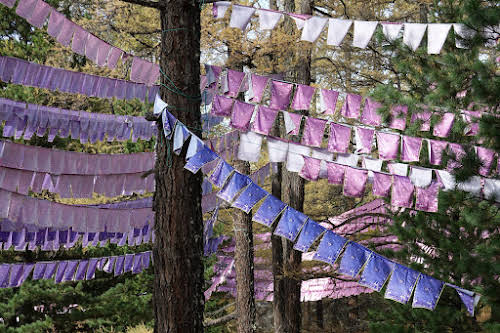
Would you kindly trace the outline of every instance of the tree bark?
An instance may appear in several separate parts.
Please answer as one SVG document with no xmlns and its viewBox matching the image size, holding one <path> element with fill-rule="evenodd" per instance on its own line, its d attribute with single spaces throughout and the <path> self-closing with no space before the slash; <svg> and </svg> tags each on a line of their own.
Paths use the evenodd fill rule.
<svg viewBox="0 0 500 333">
<path fill-rule="evenodd" d="M 199 173 L 194 175 L 184 169 L 186 146 L 180 156 L 171 153 L 171 144 L 166 142 L 161 123 L 158 122 L 158 134 L 156 150 L 157 158 L 155 169 L 156 190 L 154 195 L 155 229 L 156 240 L 153 245 L 154 268 L 155 272 L 153 302 L 155 317 L 155 333 L 173 332 L 186 333 L 203 332 L 203 315 L 204 307 L 203 284 L 203 225 L 201 207 L 201 185 L 202 177 Z M 161 84 L 170 85 L 172 81 L 182 94 L 175 93 L 161 85 L 160 95 L 169 105 L 169 111 L 195 134 L 201 137 L 201 123 L 199 97 L 200 53 L 200 10 L 198 1 L 161 0 L 160 13 L 162 34 L 160 58 L 160 70 L 167 75 L 161 77 Z"/>
</svg>

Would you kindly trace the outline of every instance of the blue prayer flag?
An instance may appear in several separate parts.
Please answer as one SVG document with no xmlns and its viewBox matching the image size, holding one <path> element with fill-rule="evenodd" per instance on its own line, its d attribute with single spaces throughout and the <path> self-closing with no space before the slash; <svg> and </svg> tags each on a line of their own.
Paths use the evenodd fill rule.
<svg viewBox="0 0 500 333">
<path fill-rule="evenodd" d="M 347 246 L 343 256 L 341 260 L 338 272 L 351 277 L 355 277 L 366 263 L 370 256 L 372 252 L 363 246 L 355 242 L 350 242 Z"/>
<path fill-rule="evenodd" d="M 231 202 L 237 194 L 251 183 L 251 181 L 248 177 L 241 174 L 237 172 L 235 172 L 221 190 L 217 194 L 218 197 L 228 202 Z"/>
<path fill-rule="evenodd" d="M 222 188 L 230 174 L 234 171 L 234 168 L 226 162 L 225 161 L 221 159 L 221 160 L 216 167 L 213 172 L 208 178 L 208 179 L 211 183 L 217 187 Z"/>
<path fill-rule="evenodd" d="M 373 253 L 371 257 L 370 257 L 358 283 L 363 286 L 367 287 L 374 290 L 378 292 L 381 290 L 388 279 L 394 267 L 394 263 L 383 257 L 377 254 Z"/>
<path fill-rule="evenodd" d="M 184 168 L 192 172 L 193 173 L 197 173 L 203 165 L 204 165 L 218 158 L 217 154 L 211 150 L 205 145 L 205 146 L 189 159 Z"/>
<path fill-rule="evenodd" d="M 424 274 L 421 274 L 420 278 L 415 289 L 412 307 L 415 308 L 424 308 L 430 310 L 434 310 L 440 297 L 442 291 L 444 287 L 444 282 Z"/>
<path fill-rule="evenodd" d="M 177 122 L 175 129 L 173 144 L 173 150 L 175 154 L 179 155 L 185 143 L 189 137 L 190 137 L 191 133 L 187 128 L 185 125 L 180 122 Z"/>
<path fill-rule="evenodd" d="M 306 215 L 288 206 L 282 216 L 273 234 L 284 237 L 290 240 L 290 241 L 294 241 L 298 235 L 302 227 L 305 223 L 308 218 Z"/>
<path fill-rule="evenodd" d="M 257 211 L 253 217 L 253 221 L 260 223 L 266 226 L 271 226 L 277 217 L 283 210 L 286 206 L 282 201 L 271 195 L 269 195 L 264 201 Z"/>
<path fill-rule="evenodd" d="M 306 223 L 301 232 L 298 241 L 294 244 L 294 249 L 302 252 L 306 252 L 310 248 L 313 243 L 326 229 L 316 222 L 309 219 Z"/>
<path fill-rule="evenodd" d="M 387 287 L 385 295 L 385 298 L 389 299 L 405 304 L 408 302 L 414 289 L 420 274 L 420 273 L 409 268 L 399 264 L 395 264 L 395 268 Z"/>
<path fill-rule="evenodd" d="M 263 189 L 259 186 L 252 182 L 239 196 L 232 205 L 234 207 L 244 211 L 245 213 L 249 213 L 252 208 L 263 198 L 268 195 L 268 192 Z"/>
<path fill-rule="evenodd" d="M 315 254 L 314 255 L 313 259 L 325 262 L 333 265 L 338 258 L 341 252 L 347 241 L 346 239 L 339 235 L 329 230 L 327 230 L 322 239 Z"/>
</svg>

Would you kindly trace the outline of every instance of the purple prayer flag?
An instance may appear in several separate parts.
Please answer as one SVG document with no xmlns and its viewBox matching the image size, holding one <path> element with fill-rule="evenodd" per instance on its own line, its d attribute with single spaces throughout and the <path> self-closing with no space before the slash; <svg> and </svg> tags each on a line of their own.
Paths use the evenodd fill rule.
<svg viewBox="0 0 500 333">
<path fill-rule="evenodd" d="M 134 256 L 134 254 L 127 254 L 125 255 L 124 266 L 124 271 L 125 273 L 130 272 L 133 270 Z"/>
<path fill-rule="evenodd" d="M 72 281 L 74 280 L 74 276 L 79 263 L 79 260 L 69 260 L 71 261 L 67 261 L 67 266 L 63 277 L 62 282 L 68 281 Z"/>
<path fill-rule="evenodd" d="M 103 265 L 102 268 L 97 267 L 97 269 L 102 269 L 104 272 L 109 273 L 113 272 L 115 269 L 115 263 L 117 263 L 117 256 L 113 256 L 108 258 L 105 264 L 104 264 L 104 260 L 105 262 L 106 258 L 101 259 L 99 262 L 99 264 Z M 123 259 L 122 262 L 122 268 L 121 268 L 123 271 Z M 115 274 L 115 276 L 121 274 L 121 271 L 119 274 Z M 125 234 L 122 238 L 123 239 L 125 238 Z"/>
<path fill-rule="evenodd" d="M 47 263 L 41 262 L 37 262 L 35 265 L 32 278 L 34 280 L 38 280 L 43 278 L 47 265 Z"/>
<path fill-rule="evenodd" d="M 332 162 L 328 162 L 327 165 L 328 181 L 330 184 L 341 185 L 344 183 L 344 177 L 346 166 Z"/>
<path fill-rule="evenodd" d="M 321 160 L 305 156 L 303 156 L 304 160 L 304 165 L 302 169 L 299 174 L 299 175 L 305 179 L 309 180 L 314 181 L 318 180 L 320 171 L 321 161 Z"/>
<path fill-rule="evenodd" d="M 328 150 L 332 152 L 347 153 L 350 142 L 351 133 L 351 129 L 350 127 L 334 123 L 330 123 L 330 135 L 328 145 Z"/>
<path fill-rule="evenodd" d="M 426 188 L 416 187 L 416 200 L 415 209 L 430 212 L 438 212 L 438 195 L 440 184 L 436 182 L 434 182 Z"/>
<path fill-rule="evenodd" d="M 9 285 L 10 264 L 0 264 L 0 288 L 7 288 Z"/>
<path fill-rule="evenodd" d="M 243 191 L 233 203 L 232 206 L 241 210 L 248 214 L 253 207 L 261 200 L 269 194 L 266 191 L 254 183 L 253 182 L 248 186 Z"/>
<path fill-rule="evenodd" d="M 360 95 L 348 93 L 341 109 L 341 115 L 347 118 L 358 119 L 360 115 L 360 109 L 362 98 Z"/>
<path fill-rule="evenodd" d="M 243 131 L 247 131 L 249 129 L 249 125 L 255 108 L 255 105 L 243 102 L 236 100 L 234 104 L 233 111 L 230 124 L 232 127 Z"/>
<path fill-rule="evenodd" d="M 383 173 L 381 173 L 373 171 L 374 178 L 373 181 L 372 190 L 374 195 L 380 197 L 388 197 L 391 189 L 392 183 L 392 179 L 391 175 Z"/>
<path fill-rule="evenodd" d="M 150 262 L 151 251 L 147 251 L 142 254 L 142 264 L 144 269 L 145 269 L 149 268 Z"/>
<path fill-rule="evenodd" d="M 46 265 L 45 270 L 43 274 L 43 279 L 47 279 L 45 280 L 51 279 L 54 275 L 58 267 L 59 262 L 47 262 Z"/>
<path fill-rule="evenodd" d="M 404 105 L 397 105 L 392 107 L 390 112 L 391 114 L 391 121 L 388 127 L 399 130 L 404 131 L 406 127 L 406 118 L 408 110 L 408 107 Z"/>
<path fill-rule="evenodd" d="M 463 303 L 466 307 L 467 311 L 468 312 L 470 316 L 474 316 L 474 310 L 476 303 L 479 299 L 479 296 L 474 293 L 455 286 L 453 285 L 449 285 L 456 290 L 459 296 Z"/>
<path fill-rule="evenodd" d="M 137 274 L 141 273 L 143 269 L 142 258 L 142 253 L 137 253 L 134 255 L 133 266 L 133 274 Z"/>
<path fill-rule="evenodd" d="M 18 287 L 21 285 L 22 281 L 21 281 L 23 274 L 24 264 L 11 264 L 10 273 L 9 287 Z"/>
<path fill-rule="evenodd" d="M 278 235 L 288 239 L 293 242 L 296 238 L 301 230 L 302 226 L 304 225 L 308 218 L 306 215 L 288 206 L 285 211 L 282 215 L 274 232 L 275 235 Z"/>
<path fill-rule="evenodd" d="M 379 153 L 379 158 L 383 160 L 393 160 L 397 159 L 398 155 L 399 148 L 400 136 L 396 134 L 385 133 L 376 131 L 376 134 L 378 151 Z"/>
<path fill-rule="evenodd" d="M 294 97 L 292 104 L 292 109 L 297 110 L 309 110 L 311 102 L 315 89 L 315 88 L 307 85 L 297 84 L 297 85 Z"/>
<path fill-rule="evenodd" d="M 420 153 L 422 145 L 422 138 L 415 137 L 403 136 L 402 139 L 402 144 L 401 161 L 406 162 L 419 162 Z"/>
<path fill-rule="evenodd" d="M 382 104 L 367 97 L 365 100 L 365 103 L 362 115 L 360 120 L 364 124 L 372 126 L 380 126 L 382 123 L 382 119 L 381 115 L 378 114 L 377 111 L 381 106 L 382 108 Z"/>
<path fill-rule="evenodd" d="M 35 8 L 38 1 L 39 0 L 20 0 L 16 9 L 16 14 L 26 19 L 30 18 Z"/>
<path fill-rule="evenodd" d="M 455 115 L 452 113 L 444 113 L 439 123 L 434 126 L 433 131 L 433 135 L 439 137 L 447 137 L 450 133 L 453 126 Z"/>
<path fill-rule="evenodd" d="M 356 153 L 365 154 L 371 154 L 373 139 L 375 131 L 372 129 L 363 128 L 359 127 L 355 127 L 356 149 Z"/>
<path fill-rule="evenodd" d="M 378 292 L 381 290 L 388 279 L 394 267 L 394 263 L 383 257 L 375 253 L 368 259 L 368 262 L 361 275 L 361 277 L 358 283 L 363 286 L 367 287 L 374 290 Z"/>
<path fill-rule="evenodd" d="M 211 113 L 216 116 L 223 116 L 230 117 L 232 112 L 234 99 L 218 95 L 215 95 L 213 100 Z"/>
<path fill-rule="evenodd" d="M 212 174 L 210 175 L 208 179 L 211 183 L 217 187 L 222 188 L 230 174 L 234 171 L 233 167 L 223 160 L 221 160 L 214 170 Z"/>
<path fill-rule="evenodd" d="M 414 308 L 422 308 L 427 309 L 433 311 L 435 308 L 440 297 L 442 291 L 444 287 L 444 282 L 424 274 L 421 274 L 415 289 L 412 306 Z"/>
<path fill-rule="evenodd" d="M 478 157 L 480 160 L 482 165 L 479 170 L 479 174 L 483 176 L 488 176 L 491 167 L 494 159 L 495 153 L 493 150 L 477 146 L 476 149 Z"/>
<path fill-rule="evenodd" d="M 234 198 L 240 191 L 248 186 L 252 182 L 248 177 L 237 172 L 235 172 L 221 190 L 217 193 L 217 197 L 218 197 L 228 202 L 232 202 Z"/>
<path fill-rule="evenodd" d="M 345 196 L 354 197 L 362 197 L 364 193 L 366 184 L 368 177 L 368 171 L 360 169 L 353 168 L 348 166 L 345 171 L 344 183 L 344 187 L 343 192 Z"/>
<path fill-rule="evenodd" d="M 451 170 L 462 167 L 461 161 L 462 159 L 465 155 L 465 151 L 463 147 L 459 144 L 453 143 L 449 143 L 448 147 L 449 151 L 450 159 L 448 160 L 447 169 Z"/>
<path fill-rule="evenodd" d="M 414 186 L 411 181 L 409 177 L 393 175 L 393 181 L 391 197 L 391 203 L 393 206 L 411 208 L 413 205 L 413 200 Z"/>
<path fill-rule="evenodd" d="M 242 82 L 245 76 L 245 73 L 243 72 L 227 69 L 228 91 L 225 95 L 232 97 L 236 97 L 239 93 Z"/>
<path fill-rule="evenodd" d="M 442 160 L 442 155 L 443 151 L 447 148 L 448 143 L 444 141 L 433 140 L 429 139 L 428 141 L 429 147 L 428 146 L 429 154 L 429 160 L 430 164 L 435 165 L 440 165 Z"/>
<path fill-rule="evenodd" d="M 315 254 L 314 255 L 313 259 L 325 262 L 333 265 L 338 258 L 347 241 L 346 239 L 328 229 L 323 236 Z"/>
<path fill-rule="evenodd" d="M 314 147 L 320 147 L 322 143 L 325 127 L 327 122 L 326 120 L 310 117 L 306 117 L 306 121 L 305 126 L 303 138 L 301 143 L 304 145 L 308 145 Z"/>
<path fill-rule="evenodd" d="M 49 4 L 46 3 L 42 0 L 38 0 L 36 6 L 31 15 L 27 20 L 30 24 L 38 28 L 41 28 L 45 22 L 47 18 L 47 17 L 52 9 Z"/>
<path fill-rule="evenodd" d="M 80 281 L 85 279 L 86 274 L 89 264 L 89 260 L 81 260 L 78 265 L 78 267 L 75 276 L 75 281 Z"/>
<path fill-rule="evenodd" d="M 193 173 L 197 173 L 200 169 L 202 167 L 208 163 L 218 158 L 218 156 L 211 150 L 210 150 L 205 144 L 201 150 L 200 150 L 193 156 L 189 159 L 184 168 L 185 168 Z"/>
<path fill-rule="evenodd" d="M 346 248 L 340 263 L 338 271 L 340 273 L 347 276 L 354 277 L 358 275 L 364 265 L 365 265 L 372 253 L 373 252 L 359 244 L 355 242 L 349 242 Z"/>
<path fill-rule="evenodd" d="M 271 99 L 269 107 L 276 109 L 282 110 L 286 110 L 290 103 L 290 99 L 292 91 L 293 84 L 282 82 L 277 81 L 273 80 L 271 83 Z"/>
<path fill-rule="evenodd" d="M 252 90 L 253 94 L 252 101 L 255 102 L 259 103 L 262 99 L 262 97 L 266 87 L 269 80 L 269 77 L 262 76 L 254 74 L 251 75 L 252 86 Z"/>
<path fill-rule="evenodd" d="M 336 106 L 339 94 L 337 91 L 329 90 L 325 89 L 321 89 L 320 92 L 320 105 L 321 103 L 320 111 L 325 114 L 329 115 L 333 115 L 334 114 L 336 110 Z"/>
<path fill-rule="evenodd" d="M 57 270 L 55 276 L 55 283 L 59 283 L 62 282 L 64 277 L 65 271 L 68 265 L 68 261 L 59 261 L 57 266 Z"/>
<path fill-rule="evenodd" d="M 403 304 L 406 304 L 409 300 L 419 277 L 420 273 L 411 269 L 406 267 L 399 264 L 395 264 L 395 267 L 392 275 L 387 287 L 385 294 L 385 298 L 390 299 Z"/>
<path fill-rule="evenodd" d="M 283 210 L 286 206 L 285 204 L 275 197 L 269 194 L 266 198 L 255 214 L 253 216 L 253 221 L 260 223 L 268 227 L 270 227 L 276 219 L 277 217 Z"/>
<path fill-rule="evenodd" d="M 17 0 L 0 0 L 0 4 L 1 3 L 9 8 L 12 8 L 15 4 Z"/>
<path fill-rule="evenodd" d="M 312 220 L 308 219 L 301 232 L 297 241 L 294 246 L 294 249 L 303 252 L 307 252 L 313 243 L 326 229 L 316 222 Z"/>
<path fill-rule="evenodd" d="M 124 273 L 124 268 L 125 256 L 118 256 L 115 258 L 114 275 L 114 276 L 118 276 Z"/>
<path fill-rule="evenodd" d="M 265 106 L 259 105 L 257 109 L 257 113 L 254 121 L 252 124 L 252 131 L 261 134 L 265 135 L 269 135 L 271 129 L 273 125 L 278 114 L 278 110 L 272 109 Z"/>
<path fill-rule="evenodd" d="M 75 26 L 75 28 L 72 42 L 71 49 L 76 53 L 80 55 L 85 55 L 85 47 L 90 34 L 82 28 L 78 26 Z"/>
<path fill-rule="evenodd" d="M 413 123 L 417 121 L 421 121 L 422 122 L 419 130 L 422 131 L 429 131 L 430 129 L 430 125 L 432 113 L 429 111 L 421 111 L 423 112 L 416 113 L 412 113 L 411 122 Z"/>
<path fill-rule="evenodd" d="M 88 280 L 94 279 L 95 275 L 95 271 L 99 260 L 98 258 L 90 258 L 88 262 L 88 266 L 85 279 Z"/>
</svg>

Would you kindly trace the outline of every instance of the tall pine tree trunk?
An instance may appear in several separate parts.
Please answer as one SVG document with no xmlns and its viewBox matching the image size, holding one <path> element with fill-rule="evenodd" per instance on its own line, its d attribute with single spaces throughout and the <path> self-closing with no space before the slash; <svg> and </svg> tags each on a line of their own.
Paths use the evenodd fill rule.
<svg viewBox="0 0 500 333">
<path fill-rule="evenodd" d="M 153 246 L 154 266 L 155 274 L 153 299 L 155 318 L 155 332 L 160 333 L 175 333 L 203 332 L 203 313 L 204 307 L 203 284 L 203 227 L 201 207 L 201 185 L 202 177 L 199 173 L 194 175 L 184 169 L 185 147 L 180 156 L 173 154 L 163 135 L 163 130 L 159 121 L 158 130 L 156 172 L 155 176 L 156 188 L 154 199 L 155 221 L 155 231 L 156 239 Z M 161 80 L 163 84 L 172 85 L 165 75 L 186 95 L 193 97 L 199 95 L 200 55 L 200 13 L 199 2 L 192 0 L 161 0 L 160 16 L 162 33 L 160 58 Z M 195 98 L 187 98 L 162 86 L 160 90 L 161 97 L 168 103 L 170 112 L 196 134 L 201 137 L 200 101 Z M 171 156 L 171 166 L 167 161 Z"/>
</svg>

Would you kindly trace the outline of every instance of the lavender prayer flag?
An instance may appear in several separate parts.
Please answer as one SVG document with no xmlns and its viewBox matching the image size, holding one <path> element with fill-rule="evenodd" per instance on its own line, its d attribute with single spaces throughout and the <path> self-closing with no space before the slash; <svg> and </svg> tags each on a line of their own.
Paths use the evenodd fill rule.
<svg viewBox="0 0 500 333">
<path fill-rule="evenodd" d="M 233 203 L 232 206 L 241 210 L 248 214 L 253 207 L 268 194 L 266 191 L 254 183 L 252 181 L 249 186 L 244 189 L 243 191 Z"/>
<path fill-rule="evenodd" d="M 413 204 L 413 198 L 414 186 L 408 177 L 393 175 L 393 183 L 391 197 L 391 203 L 393 206 L 411 208 Z"/>
<path fill-rule="evenodd" d="M 428 142 L 429 160 L 430 164 L 435 165 L 440 165 L 442 160 L 442 155 L 448 144 L 447 142 L 443 141 L 434 140 L 428 139 L 427 142 Z"/>
<path fill-rule="evenodd" d="M 411 23 L 404 23 L 403 43 L 408 46 L 414 51 L 418 48 L 427 28 L 427 24 Z"/>
<path fill-rule="evenodd" d="M 305 126 L 303 138 L 301 143 L 305 145 L 316 147 L 320 147 L 322 143 L 325 127 L 327 122 L 326 120 L 310 117 L 306 117 L 306 121 Z"/>
<path fill-rule="evenodd" d="M 418 162 L 422 145 L 422 138 L 415 137 L 403 136 L 402 139 L 402 147 L 401 160 L 404 162 Z"/>
<path fill-rule="evenodd" d="M 88 280 L 94 279 L 95 275 L 95 272 L 97 265 L 99 259 L 95 258 L 91 258 L 90 260 L 89 258 L 88 266 L 85 279 Z"/>
<path fill-rule="evenodd" d="M 38 1 L 39 0 L 20 0 L 18 5 L 16 9 L 16 14 L 26 19 L 30 18 L 35 8 Z"/>
<path fill-rule="evenodd" d="M 329 264 L 333 265 L 338 258 L 342 250 L 347 242 L 347 240 L 339 235 L 329 230 L 327 230 L 323 236 L 315 254 L 314 253 L 313 259 L 325 262 Z"/>
<path fill-rule="evenodd" d="M 124 273 L 124 268 L 125 256 L 117 256 L 116 258 L 114 270 L 114 276 L 118 276 Z"/>
<path fill-rule="evenodd" d="M 332 122 L 330 125 L 330 135 L 328 143 L 328 150 L 334 152 L 343 153 L 347 153 L 350 142 L 351 133 L 351 129 L 350 127 L 338 124 Z"/>
<path fill-rule="evenodd" d="M 261 134 L 265 135 L 269 135 L 270 130 L 271 130 L 277 116 L 279 110 L 272 109 L 265 106 L 259 105 L 257 111 L 255 119 L 252 125 L 252 131 Z"/>
<path fill-rule="evenodd" d="M 180 154 L 185 142 L 189 139 L 191 133 L 187 128 L 185 125 L 180 122 L 177 122 L 176 125 L 173 142 L 173 149 L 174 153 L 178 155 Z"/>
<path fill-rule="evenodd" d="M 22 264 L 11 264 L 10 273 L 9 287 L 19 287 L 21 284 L 21 280 L 22 278 L 24 265 Z"/>
<path fill-rule="evenodd" d="M 231 18 L 230 19 L 229 26 L 233 28 L 238 28 L 244 31 L 246 28 L 251 18 L 255 11 L 256 10 L 254 8 L 240 5 L 233 5 L 232 8 Z"/>
<path fill-rule="evenodd" d="M 288 206 L 282 216 L 274 232 L 275 235 L 278 235 L 288 239 L 293 242 L 298 235 L 302 227 L 305 223 L 308 217 L 302 213 Z"/>
<path fill-rule="evenodd" d="M 410 178 L 413 184 L 418 187 L 426 187 L 430 185 L 432 181 L 432 169 L 422 168 L 411 166 Z"/>
<path fill-rule="evenodd" d="M 288 146 L 289 146 L 288 142 L 283 140 L 279 138 L 267 137 L 267 144 L 269 159 L 270 162 L 282 162 L 286 161 L 286 159 L 288 151 Z"/>
<path fill-rule="evenodd" d="M 391 189 L 392 183 L 392 176 L 388 174 L 373 171 L 374 177 L 372 189 L 374 195 L 380 197 L 388 197 Z"/>
<path fill-rule="evenodd" d="M 71 261 L 67 261 L 66 271 L 65 269 L 64 274 L 62 281 L 61 279 L 61 282 L 69 281 L 73 281 L 74 280 L 74 276 L 79 262 L 78 260 L 69 260 Z"/>
<path fill-rule="evenodd" d="M 433 135 L 439 137 L 447 137 L 450 133 L 453 126 L 455 115 L 452 113 L 444 113 L 439 123 L 434 126 L 433 131 Z"/>
<path fill-rule="evenodd" d="M 328 162 L 330 163 L 327 163 L 327 167 L 328 181 L 330 184 L 341 185 L 344 183 L 344 177 L 346 166 L 332 162 Z"/>
<path fill-rule="evenodd" d="M 0 288 L 7 288 L 9 285 L 10 264 L 0 264 Z"/>
<path fill-rule="evenodd" d="M 56 272 L 56 271 L 58 268 L 58 266 L 62 264 L 62 260 L 61 262 L 50 262 L 46 263 L 46 267 L 44 272 L 42 280 L 43 279 L 47 280 L 52 278 Z"/>
<path fill-rule="evenodd" d="M 164 134 L 167 140 L 171 139 L 174 132 L 176 126 L 177 120 L 166 108 L 162 113 L 162 118 L 163 128 Z"/>
<path fill-rule="evenodd" d="M 124 271 L 125 273 L 130 272 L 133 270 L 134 256 L 134 254 L 126 254 L 125 256 L 124 267 Z"/>
<path fill-rule="evenodd" d="M 386 23 L 381 23 L 382 27 L 382 30 L 384 35 L 388 41 L 393 42 L 396 40 L 403 25 L 401 24 L 390 22 L 384 22 Z"/>
<path fill-rule="evenodd" d="M 89 262 L 88 260 L 81 260 L 78 265 L 75 276 L 75 281 L 80 281 L 85 279 L 86 273 L 88 268 Z"/>
<path fill-rule="evenodd" d="M 334 114 L 336 110 L 336 106 L 339 94 L 337 91 L 330 90 L 324 89 L 320 89 L 320 112 L 326 114 L 332 115 Z"/>
<path fill-rule="evenodd" d="M 202 150 L 205 145 L 202 140 L 200 140 L 197 136 L 193 135 L 192 134 L 191 138 L 186 155 L 186 159 L 188 160 L 201 150 Z"/>
<path fill-rule="evenodd" d="M 260 30 L 270 30 L 274 29 L 274 28 L 279 21 L 283 15 L 282 13 L 269 10 L 262 9 L 258 9 L 257 12 L 259 16 L 259 26 Z"/>
<path fill-rule="evenodd" d="M 330 45 L 339 46 L 342 41 L 347 33 L 349 29 L 352 24 L 352 20 L 333 19 L 329 19 L 329 26 L 328 31 L 327 44 Z"/>
<path fill-rule="evenodd" d="M 371 153 L 374 134 L 375 131 L 372 129 L 363 128 L 359 127 L 355 127 L 356 153 L 361 154 L 369 154 Z"/>
<path fill-rule="evenodd" d="M 90 34 L 79 26 L 75 26 L 75 29 L 72 42 L 71 49 L 76 53 L 80 55 L 85 55 L 85 48 L 88 38 Z"/>
<path fill-rule="evenodd" d="M 328 20 L 329 19 L 317 16 L 312 16 L 312 17 L 305 21 L 304 27 L 302 31 L 301 40 L 303 40 L 311 42 L 315 42 L 319 36 L 322 31 Z"/>
<path fill-rule="evenodd" d="M 148 269 L 150 264 L 150 260 L 151 252 L 149 251 L 142 253 L 142 263 L 143 269 Z"/>
<path fill-rule="evenodd" d="M 219 19 L 223 18 L 228 8 L 231 4 L 231 2 L 229 1 L 219 1 L 221 2 L 217 2 L 213 3 L 213 7 L 212 9 L 214 18 Z"/>
<path fill-rule="evenodd" d="M 302 118 L 303 116 L 300 114 L 291 113 L 283 111 L 282 111 L 284 118 L 285 127 L 287 135 L 298 135 L 300 130 Z"/>
<path fill-rule="evenodd" d="M 400 136 L 396 134 L 392 134 L 380 132 L 377 131 L 376 134 L 378 151 L 379 153 L 379 158 L 383 160 L 395 160 L 398 156 Z"/>
<path fill-rule="evenodd" d="M 134 255 L 133 264 L 133 268 L 132 273 L 135 274 L 139 274 L 143 270 L 142 259 L 142 254 L 140 253 L 138 253 Z"/>
<path fill-rule="evenodd" d="M 234 198 L 240 191 L 248 186 L 252 182 L 248 177 L 241 174 L 237 172 L 235 172 L 221 190 L 217 193 L 217 197 L 218 197 L 228 202 L 232 202 Z"/>
<path fill-rule="evenodd" d="M 360 115 L 360 109 L 362 98 L 360 95 L 348 93 L 341 109 L 341 115 L 347 118 L 358 119 Z"/>
<path fill-rule="evenodd" d="M 396 263 L 393 273 L 386 289 L 385 298 L 390 299 L 403 304 L 406 304 L 409 300 L 419 277 L 420 273 L 411 269 Z"/>
<path fill-rule="evenodd" d="M 287 109 L 290 103 L 290 99 L 293 87 L 293 84 L 272 80 L 271 85 L 271 99 L 269 107 L 276 109 L 285 110 Z"/>
<path fill-rule="evenodd" d="M 367 287 L 374 290 L 378 292 L 381 290 L 388 279 L 394 267 L 394 263 L 383 257 L 375 253 L 372 253 L 365 268 L 362 273 L 360 279 L 358 283 L 363 286 Z"/>
<path fill-rule="evenodd" d="M 416 187 L 416 200 L 415 209 L 430 212 L 438 212 L 438 195 L 440 184 L 434 181 L 431 185 L 426 188 Z"/>
<path fill-rule="evenodd" d="M 297 110 L 309 110 L 313 94 L 314 94 L 315 88 L 307 85 L 298 84 L 297 86 L 292 104 L 292 109 Z"/>
<path fill-rule="evenodd" d="M 256 162 L 260 159 L 260 153 L 262 142 L 262 136 L 253 132 L 249 132 L 245 133 L 241 132 L 240 135 L 240 143 L 238 151 L 238 159 L 243 161 Z"/>
<path fill-rule="evenodd" d="M 251 101 L 259 103 L 262 99 L 262 97 L 266 87 L 269 80 L 269 77 L 262 76 L 254 74 L 251 74 L 251 90 L 250 88 L 251 94 Z"/>
<path fill-rule="evenodd" d="M 254 105 L 236 100 L 234 104 L 233 111 L 231 118 L 231 122 L 230 123 L 232 127 L 243 131 L 247 131 L 254 111 L 255 107 Z"/>
<path fill-rule="evenodd" d="M 388 127 L 399 130 L 404 131 L 406 127 L 406 118 L 408 110 L 408 107 L 404 105 L 397 105 L 392 107 L 390 112 L 391 114 L 391 121 Z"/>
<path fill-rule="evenodd" d="M 47 263 L 41 262 L 37 262 L 35 265 L 32 278 L 34 280 L 38 280 L 43 278 Z M 0 279 L 1 281 L 1 277 Z"/>
<path fill-rule="evenodd" d="M 357 243 L 353 242 L 349 242 L 346 248 L 340 263 L 338 271 L 340 273 L 347 276 L 354 277 L 358 275 L 364 265 L 365 265 L 372 253 L 372 251 Z"/>
<path fill-rule="evenodd" d="M 377 111 L 382 105 L 378 102 L 373 100 L 368 97 L 368 98 L 365 99 L 365 103 L 362 115 L 361 116 L 361 122 L 367 125 L 374 126 L 380 126 L 382 122 L 382 118 L 377 112 Z"/>
<path fill-rule="evenodd" d="M 11 8 L 15 5 L 16 1 L 17 0 L 0 0 L 0 4 L 1 3 L 9 8 Z"/>
<path fill-rule="evenodd" d="M 366 48 L 378 24 L 378 21 L 354 21 L 353 41 L 352 45 L 359 48 Z"/>
<path fill-rule="evenodd" d="M 38 0 L 36 6 L 33 11 L 31 15 L 31 17 L 27 18 L 27 21 L 32 25 L 38 28 L 41 28 L 45 22 L 51 10 L 51 8 L 48 4 L 41 0 Z"/>
<path fill-rule="evenodd" d="M 297 241 L 294 245 L 294 249 L 303 252 L 307 252 L 313 243 L 326 229 L 316 222 L 312 220 L 308 219 L 301 232 Z"/>
<path fill-rule="evenodd" d="M 421 121 L 422 122 L 419 130 L 422 131 L 429 131 L 430 129 L 430 125 L 432 113 L 428 111 L 421 111 L 423 112 L 416 113 L 412 113 L 411 122 Z"/>
<path fill-rule="evenodd" d="M 285 209 L 286 205 L 274 196 L 270 195 L 265 198 L 263 202 L 257 211 L 253 216 L 253 221 L 260 223 L 268 227 L 270 227 L 276 219 L 279 214 Z"/>
<path fill-rule="evenodd" d="M 214 160 L 218 157 L 215 153 L 206 146 L 202 146 L 204 147 L 189 159 L 185 166 L 185 168 L 193 173 L 195 173 L 199 171 L 201 167 Z"/>
<path fill-rule="evenodd" d="M 305 179 L 309 180 L 314 181 L 318 180 L 320 171 L 321 164 L 321 160 L 314 158 L 304 156 L 304 162 L 305 162 L 303 167 L 299 174 L 299 175 Z"/>
<path fill-rule="evenodd" d="M 241 86 L 244 78 L 245 77 L 245 73 L 243 72 L 227 69 L 228 88 L 228 92 L 225 94 L 231 97 L 236 97 L 240 91 Z"/>
<path fill-rule="evenodd" d="M 368 177 L 368 170 L 357 169 L 350 167 L 346 167 L 344 181 L 344 187 L 343 192 L 345 196 L 354 197 L 362 197 L 364 193 L 367 179 Z"/>
<path fill-rule="evenodd" d="M 68 261 L 59 261 L 57 268 L 57 270 L 55 276 L 55 283 L 61 283 L 63 280 L 66 269 L 68 265 Z"/>
<path fill-rule="evenodd" d="M 480 295 L 475 294 L 475 293 L 458 287 L 450 284 L 447 284 L 456 290 L 459 296 L 466 308 L 470 316 L 474 316 L 474 310 L 480 298 Z"/>
<path fill-rule="evenodd" d="M 445 41 L 449 31 L 453 24 L 432 23 L 434 24 L 428 24 L 428 39 L 427 37 L 428 44 L 427 48 L 428 54 L 439 54 Z"/>
<path fill-rule="evenodd" d="M 208 178 L 209 181 L 214 185 L 219 188 L 222 188 L 230 174 L 234 171 L 233 167 L 223 160 L 221 160 L 214 170 L 214 171 Z"/>
<path fill-rule="evenodd" d="M 495 155 L 495 151 L 486 148 L 480 147 L 476 147 L 476 149 L 477 155 L 480 160 L 482 165 L 479 170 L 479 174 L 483 176 L 487 176 L 489 174 L 493 161 Z"/>
</svg>

